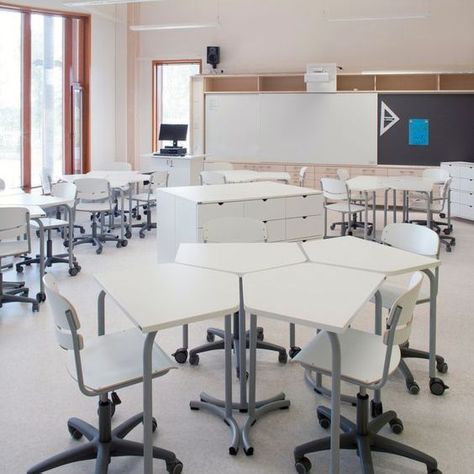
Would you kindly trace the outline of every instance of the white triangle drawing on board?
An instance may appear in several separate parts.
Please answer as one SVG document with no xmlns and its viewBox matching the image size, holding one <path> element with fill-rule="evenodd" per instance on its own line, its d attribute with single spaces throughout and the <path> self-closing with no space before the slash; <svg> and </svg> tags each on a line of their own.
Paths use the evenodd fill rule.
<svg viewBox="0 0 474 474">
<path fill-rule="evenodd" d="M 400 119 L 382 100 L 381 104 L 380 123 L 380 137 L 384 134 L 397 123 Z"/>
</svg>

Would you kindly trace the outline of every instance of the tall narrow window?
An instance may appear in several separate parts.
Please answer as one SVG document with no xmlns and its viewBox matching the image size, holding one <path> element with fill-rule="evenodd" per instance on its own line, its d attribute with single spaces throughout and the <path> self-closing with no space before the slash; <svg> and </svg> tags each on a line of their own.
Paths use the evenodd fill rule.
<svg viewBox="0 0 474 474">
<path fill-rule="evenodd" d="M 173 124 L 188 124 L 188 132 L 187 141 L 179 144 L 189 149 L 189 139 L 190 133 L 189 129 L 190 119 L 190 96 L 191 76 L 201 73 L 201 60 L 178 60 L 176 61 L 154 61 L 154 79 L 153 83 L 154 91 L 154 115 L 153 138 L 153 145 L 154 151 L 159 150 L 162 146 L 158 139 L 159 133 L 159 128 L 162 123 Z"/>
<path fill-rule="evenodd" d="M 9 187 L 20 187 L 22 180 L 22 165 L 21 161 L 22 153 L 22 14 L 12 11 L 0 10 L 0 144 L 0 177 L 6 182 Z"/>
</svg>

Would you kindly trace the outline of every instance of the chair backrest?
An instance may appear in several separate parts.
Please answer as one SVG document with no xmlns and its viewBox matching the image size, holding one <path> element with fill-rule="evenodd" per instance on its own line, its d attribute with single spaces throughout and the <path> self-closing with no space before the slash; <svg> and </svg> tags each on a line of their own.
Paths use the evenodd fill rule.
<svg viewBox="0 0 474 474">
<path fill-rule="evenodd" d="M 168 187 L 169 175 L 170 174 L 166 171 L 155 171 L 150 175 L 150 179 L 149 180 L 151 189 L 155 189 L 161 187 Z"/>
<path fill-rule="evenodd" d="M 321 178 L 321 188 L 323 192 L 324 197 L 328 200 L 335 201 L 346 200 L 348 196 L 345 182 L 338 179 L 330 178 Z"/>
<path fill-rule="evenodd" d="M 121 161 L 116 161 L 114 162 L 108 163 L 107 165 L 101 166 L 95 169 L 99 171 L 128 171 L 132 170 L 132 166 L 130 163 Z"/>
<path fill-rule="evenodd" d="M 434 179 L 438 182 L 443 184 L 446 180 L 450 178 L 449 172 L 446 170 L 442 168 L 438 167 L 439 168 L 428 168 L 423 171 L 422 176 L 423 178 L 427 178 Z"/>
<path fill-rule="evenodd" d="M 339 179 L 340 180 L 344 182 L 350 179 L 350 174 L 348 170 L 344 168 L 339 168 L 336 172 Z"/>
<path fill-rule="evenodd" d="M 242 217 L 229 217 L 227 218 L 220 218 L 211 220 L 204 224 L 203 233 L 203 238 L 204 242 L 228 243 L 251 242 L 249 243 L 262 242 L 266 242 L 268 238 L 266 225 L 264 222 L 254 219 Z"/>
<path fill-rule="evenodd" d="M 299 186 L 304 187 L 306 174 L 308 169 L 308 167 L 306 166 L 304 166 L 300 168 L 299 175 Z"/>
<path fill-rule="evenodd" d="M 436 212 L 443 212 L 449 197 L 450 190 L 452 179 L 451 177 L 448 177 L 444 182 L 441 188 L 440 194 L 440 198 L 438 201 L 439 205 L 436 209 Z"/>
<path fill-rule="evenodd" d="M 42 191 L 43 195 L 50 195 L 51 193 L 53 181 L 52 177 L 48 169 L 43 169 L 41 175 L 41 183 Z"/>
<path fill-rule="evenodd" d="M 80 178 L 76 180 L 75 179 L 74 183 L 77 189 L 77 199 L 87 201 L 104 201 L 108 199 L 110 200 L 111 195 L 109 182 L 105 179 L 95 178 Z"/>
<path fill-rule="evenodd" d="M 225 178 L 223 174 L 213 171 L 202 171 L 200 174 L 201 184 L 204 185 L 225 184 L 226 184 Z"/>
<path fill-rule="evenodd" d="M 51 191 L 51 195 L 57 197 L 65 198 L 70 200 L 75 201 L 77 193 L 77 187 L 74 183 L 66 182 L 59 182 L 52 185 Z"/>
<path fill-rule="evenodd" d="M 28 208 L 23 207 L 0 207 L 0 255 L 1 257 L 16 255 L 30 252 L 30 220 Z M 8 244 L 16 244 L 13 246 Z"/>
<path fill-rule="evenodd" d="M 439 248 L 440 244 L 438 234 L 427 227 L 408 223 L 393 223 L 387 225 L 383 230 L 381 238 L 382 243 L 404 250 L 426 256 L 436 257 L 439 253 Z"/>
<path fill-rule="evenodd" d="M 205 162 L 204 165 L 204 170 L 207 171 L 232 170 L 234 169 L 234 168 L 233 164 L 228 162 Z"/>
<path fill-rule="evenodd" d="M 0 178 L 0 192 L 5 190 L 6 186 L 5 182 L 4 180 Z"/>
</svg>

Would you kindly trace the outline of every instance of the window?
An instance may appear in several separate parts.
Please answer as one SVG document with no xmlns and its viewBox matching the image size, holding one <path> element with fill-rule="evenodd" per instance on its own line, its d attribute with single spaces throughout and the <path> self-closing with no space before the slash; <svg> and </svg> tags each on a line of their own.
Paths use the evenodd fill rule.
<svg viewBox="0 0 474 474">
<path fill-rule="evenodd" d="M 88 166 L 87 137 L 82 132 L 88 109 L 84 104 L 80 109 L 75 108 L 77 91 L 87 87 L 87 74 L 89 62 L 89 53 L 86 49 L 89 31 L 89 18 L 20 7 L 0 6 L 0 176 L 9 188 L 22 187 L 26 190 L 39 186 L 46 175 L 56 178 L 65 173 L 80 171 Z M 80 159 L 77 158 L 77 150 L 81 151 Z M 77 109 L 82 114 L 78 118 Z"/>
<path fill-rule="evenodd" d="M 190 96 L 191 76 L 201 73 L 201 60 L 171 60 L 169 61 L 154 61 L 153 68 L 153 151 L 159 150 L 163 145 L 158 139 L 160 124 L 164 123 L 173 124 L 188 124 L 188 134 L 186 142 L 180 142 L 180 145 L 189 149 L 190 126 Z"/>
</svg>

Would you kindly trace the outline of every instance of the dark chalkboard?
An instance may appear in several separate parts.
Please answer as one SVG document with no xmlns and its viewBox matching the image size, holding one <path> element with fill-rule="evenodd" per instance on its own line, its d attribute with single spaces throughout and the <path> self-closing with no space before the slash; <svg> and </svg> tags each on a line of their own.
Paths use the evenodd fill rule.
<svg viewBox="0 0 474 474">
<path fill-rule="evenodd" d="M 443 161 L 469 161 L 474 162 L 474 94 L 441 94 L 380 94 L 378 101 L 378 164 L 393 165 L 438 165 Z M 429 119 L 429 145 L 409 145 L 409 119 Z M 400 119 L 381 136 L 381 117 L 383 103 Z M 384 122 L 386 127 L 390 124 L 390 118 Z M 389 117 L 391 112 L 386 112 L 384 116 Z"/>
</svg>

